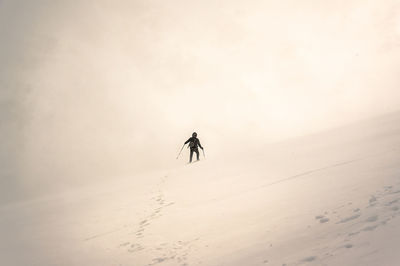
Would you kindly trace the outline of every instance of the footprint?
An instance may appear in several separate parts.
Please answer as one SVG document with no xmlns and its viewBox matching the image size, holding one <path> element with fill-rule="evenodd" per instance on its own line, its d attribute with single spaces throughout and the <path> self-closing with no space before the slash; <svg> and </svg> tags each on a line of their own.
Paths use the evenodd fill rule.
<svg viewBox="0 0 400 266">
<path fill-rule="evenodd" d="M 161 258 L 157 258 L 153 259 L 153 262 L 156 263 L 160 263 L 168 259 L 167 257 L 159 257 Z"/>
<path fill-rule="evenodd" d="M 322 218 L 321 220 L 320 218 L 320 223 L 325 223 L 329 221 L 329 218 Z"/>
<path fill-rule="evenodd" d="M 378 220 L 378 215 L 373 215 L 375 216 L 372 216 L 366 219 L 366 222 L 374 222 Z"/>
<path fill-rule="evenodd" d="M 373 194 L 369 200 L 370 205 L 371 204 L 375 202 L 376 202 L 377 199 L 376 198 Z"/>
<path fill-rule="evenodd" d="M 385 204 L 385 206 L 391 206 L 393 204 L 398 202 L 399 200 L 400 199 L 396 199 L 394 200 L 393 200 Z"/>
<path fill-rule="evenodd" d="M 348 236 L 354 236 L 359 234 L 361 232 L 357 231 L 359 232 L 353 232 L 348 234 Z"/>
<path fill-rule="evenodd" d="M 371 231 L 375 230 L 378 226 L 379 225 L 373 225 L 375 226 L 370 226 L 366 227 L 363 229 L 361 230 L 364 231 Z"/>
<path fill-rule="evenodd" d="M 311 256 L 307 257 L 301 260 L 301 262 L 311 262 L 317 259 L 317 257 L 315 256 Z"/>
<path fill-rule="evenodd" d="M 360 217 L 360 214 L 357 214 L 349 217 L 343 218 L 340 222 L 339 220 L 338 224 L 341 223 L 345 223 L 358 218 Z"/>
<path fill-rule="evenodd" d="M 135 243 L 132 243 L 129 247 L 128 251 L 130 252 L 134 252 L 139 251 L 144 249 L 144 247 L 139 244 Z"/>
</svg>

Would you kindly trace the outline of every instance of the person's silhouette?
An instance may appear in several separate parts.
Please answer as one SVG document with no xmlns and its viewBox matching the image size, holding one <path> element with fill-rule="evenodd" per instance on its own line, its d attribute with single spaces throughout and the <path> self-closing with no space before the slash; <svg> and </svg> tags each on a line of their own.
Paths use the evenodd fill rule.
<svg viewBox="0 0 400 266">
<path fill-rule="evenodd" d="M 203 148 L 200 143 L 200 141 L 197 137 L 197 133 L 195 132 L 193 132 L 192 137 L 189 138 L 184 144 L 185 144 L 189 143 L 190 151 L 190 164 L 192 161 L 193 153 L 195 152 L 197 156 L 197 160 L 199 160 L 199 152 L 198 148 L 199 146 L 202 150 Z"/>
</svg>

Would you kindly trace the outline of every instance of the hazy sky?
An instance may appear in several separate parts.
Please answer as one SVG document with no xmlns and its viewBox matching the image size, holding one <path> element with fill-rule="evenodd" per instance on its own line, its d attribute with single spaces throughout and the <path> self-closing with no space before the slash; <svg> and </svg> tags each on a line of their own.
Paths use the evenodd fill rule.
<svg viewBox="0 0 400 266">
<path fill-rule="evenodd" d="M 330 1 L 303 0 L 283 1 L 82 1 L 34 1 L 0 0 L 0 135 L 2 148 L 0 152 L 1 187 L 10 187 L 8 198 L 34 190 L 42 185 L 73 186 L 91 180 L 133 175 L 139 171 L 175 165 L 175 156 L 184 142 L 195 129 L 211 158 L 260 143 L 265 143 L 328 128 L 400 108 L 400 4 L 397 0 L 375 1 L 362 0 Z"/>
</svg>

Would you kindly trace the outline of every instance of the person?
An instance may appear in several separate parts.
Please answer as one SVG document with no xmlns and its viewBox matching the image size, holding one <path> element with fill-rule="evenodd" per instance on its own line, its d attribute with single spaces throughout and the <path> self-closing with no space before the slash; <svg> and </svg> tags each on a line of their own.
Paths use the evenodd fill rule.
<svg viewBox="0 0 400 266">
<path fill-rule="evenodd" d="M 197 137 L 197 133 L 195 132 L 193 132 L 192 137 L 191 137 L 183 144 L 188 144 L 189 142 L 190 152 L 190 159 L 189 163 L 193 162 L 192 161 L 193 153 L 195 152 L 197 156 L 197 162 L 199 159 L 199 152 L 198 147 L 200 147 L 203 151 L 203 148 L 200 143 L 200 141 Z"/>
</svg>

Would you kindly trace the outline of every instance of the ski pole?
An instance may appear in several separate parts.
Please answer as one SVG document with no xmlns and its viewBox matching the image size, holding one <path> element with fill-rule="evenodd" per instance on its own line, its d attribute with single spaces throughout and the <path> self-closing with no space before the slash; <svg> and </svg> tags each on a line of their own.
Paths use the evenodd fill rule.
<svg viewBox="0 0 400 266">
<path fill-rule="evenodd" d="M 175 158 L 178 159 L 185 145 L 186 144 L 184 144 L 181 149 L 177 157 Z"/>
<path fill-rule="evenodd" d="M 204 149 L 202 149 L 204 158 L 206 158 L 205 154 Z"/>
</svg>

